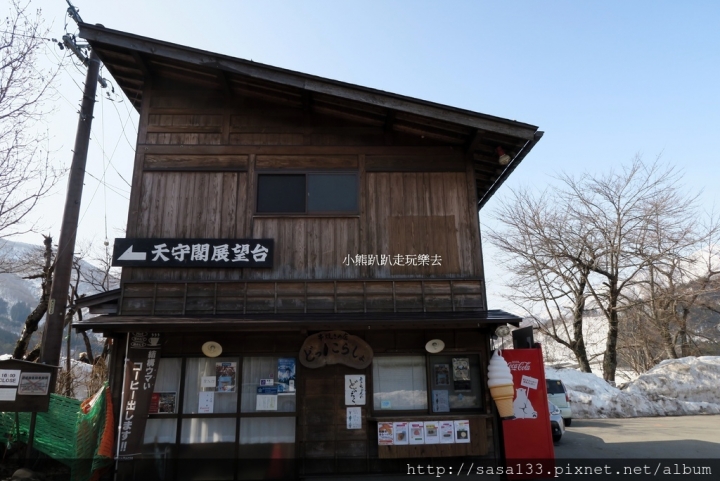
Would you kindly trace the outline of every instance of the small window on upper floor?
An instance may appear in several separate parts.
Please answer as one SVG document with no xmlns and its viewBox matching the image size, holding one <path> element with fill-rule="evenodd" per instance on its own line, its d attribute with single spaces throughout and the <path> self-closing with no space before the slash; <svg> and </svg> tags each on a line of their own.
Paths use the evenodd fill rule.
<svg viewBox="0 0 720 481">
<path fill-rule="evenodd" d="M 301 214 L 305 213 L 309 214 L 320 213 L 326 214 L 341 213 L 358 213 L 358 173 L 325 173 L 273 174 L 259 174 L 257 188 L 257 213 Z"/>
</svg>

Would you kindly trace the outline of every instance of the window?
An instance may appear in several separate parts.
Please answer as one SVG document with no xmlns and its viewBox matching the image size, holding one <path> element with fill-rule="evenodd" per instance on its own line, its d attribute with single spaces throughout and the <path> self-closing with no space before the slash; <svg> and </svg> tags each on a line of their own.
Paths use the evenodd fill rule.
<svg viewBox="0 0 720 481">
<path fill-rule="evenodd" d="M 458 354 L 445 356 L 430 356 L 429 360 L 432 392 L 431 391 L 432 412 L 443 412 L 459 410 L 477 409 L 481 407 L 482 392 L 479 356 Z"/>
<path fill-rule="evenodd" d="M 137 469 L 144 473 L 144 479 L 176 479 L 180 481 L 203 479 L 231 480 L 243 478 L 250 459 L 257 469 L 267 470 L 271 459 L 283 458 L 292 459 L 295 453 L 295 374 L 296 358 L 289 356 L 239 357 L 160 358 L 149 417 L 145 428 L 143 452 L 147 457 L 138 461 Z M 237 463 L 236 459 L 243 459 L 244 463 Z M 267 387 L 271 378 L 273 386 Z"/>
<path fill-rule="evenodd" d="M 373 408 L 376 413 L 395 411 L 418 411 L 433 413 L 474 410 L 480 409 L 482 405 L 481 367 L 478 355 L 462 354 L 443 356 L 397 356 L 375 357 L 373 361 Z"/>
<path fill-rule="evenodd" d="M 298 174 L 259 174 L 257 184 L 257 213 L 358 213 L 358 173 L 300 173 Z"/>
<path fill-rule="evenodd" d="M 237 379 L 238 358 L 188 358 L 186 362 L 185 383 L 183 413 L 188 414 L 203 413 L 207 414 L 226 413 L 235 413 L 237 408 L 237 387 L 226 383 L 221 387 L 227 391 L 222 391 L 220 385 L 225 382 L 225 378 Z"/>
<path fill-rule="evenodd" d="M 295 384 L 296 357 L 260 356 L 256 357 L 179 358 L 163 358 L 159 360 L 158 372 L 153 395 L 157 400 L 155 409 L 151 410 L 145 432 L 145 450 L 149 453 L 161 450 L 174 453 L 171 457 L 199 458 L 216 456 L 231 459 L 235 457 L 236 446 L 253 445 L 252 449 L 239 448 L 243 457 L 260 458 L 270 453 L 273 444 L 282 444 L 284 457 L 294 453 L 296 398 Z"/>
<path fill-rule="evenodd" d="M 295 412 L 296 406 L 296 396 L 294 383 L 295 375 L 295 362 L 286 362 L 291 358 L 263 357 L 248 357 L 243 359 L 242 384 L 242 393 L 241 412 L 246 413 L 262 412 L 270 410 L 280 412 Z M 275 404 L 271 405 L 265 404 L 262 399 L 258 400 L 258 396 L 269 396 L 260 392 L 258 388 L 263 380 L 271 376 L 275 379 L 273 386 L 268 387 L 268 391 L 277 392 L 273 395 Z M 280 376 L 282 370 L 288 381 L 292 378 L 292 385 Z M 285 373 L 291 369 L 292 373 Z"/>
<path fill-rule="evenodd" d="M 427 387 L 426 360 L 424 356 L 395 356 L 393 357 L 374 357 L 373 362 L 373 405 L 375 410 L 427 410 Z"/>
</svg>

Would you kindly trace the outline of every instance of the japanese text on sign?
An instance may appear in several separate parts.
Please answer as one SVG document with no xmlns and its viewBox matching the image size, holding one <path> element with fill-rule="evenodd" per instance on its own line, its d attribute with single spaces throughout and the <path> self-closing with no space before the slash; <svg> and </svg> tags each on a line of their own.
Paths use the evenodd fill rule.
<svg viewBox="0 0 720 481">
<path fill-rule="evenodd" d="M 345 405 L 365 405 L 366 400 L 365 391 L 365 375 L 345 375 Z"/>
<path fill-rule="evenodd" d="M 145 425 L 156 378 L 161 345 L 159 333 L 141 333 L 135 332 L 129 334 L 128 344 L 128 355 L 125 366 L 125 377 L 123 391 L 122 408 L 120 418 L 120 437 L 118 441 L 118 456 L 131 457 L 139 452 L 144 433 Z"/>
<path fill-rule="evenodd" d="M 272 267 L 274 243 L 273 239 L 129 239 L 117 238 L 115 241 L 112 266 L 165 267 Z"/>
<path fill-rule="evenodd" d="M 316 368 L 331 364 L 342 364 L 359 369 L 364 369 L 372 362 L 373 352 L 371 347 L 362 339 L 342 331 L 324 331 L 308 337 L 303 344 L 300 351 L 300 361 L 305 367 Z"/>
</svg>

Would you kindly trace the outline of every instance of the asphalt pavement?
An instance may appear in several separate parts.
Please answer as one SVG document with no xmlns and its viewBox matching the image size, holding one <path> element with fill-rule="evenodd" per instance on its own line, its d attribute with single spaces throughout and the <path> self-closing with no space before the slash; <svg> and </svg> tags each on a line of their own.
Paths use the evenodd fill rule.
<svg viewBox="0 0 720 481">
<path fill-rule="evenodd" d="M 568 427 L 561 441 L 554 445 L 555 455 L 555 471 L 552 476 L 532 479 L 571 481 L 612 480 L 634 481 L 653 480 L 673 481 L 677 480 L 688 481 L 696 480 L 709 481 L 720 480 L 720 415 L 699 415 L 695 416 L 610 419 L 573 419 L 572 427 Z M 496 475 L 468 475 L 456 471 L 451 473 L 435 474 L 366 477 L 362 478 L 374 481 L 396 481 L 402 479 L 415 481 L 458 477 L 488 481 L 500 481 L 506 478 Z M 348 476 L 337 477 L 307 477 L 307 481 L 321 481 L 356 479 Z"/>
<path fill-rule="evenodd" d="M 620 459 L 632 458 L 643 459 L 708 458 L 715 459 L 720 458 L 720 415 L 698 415 L 693 416 L 602 419 L 573 419 L 572 426 L 567 428 L 564 437 L 555 447 L 556 458 L 591 459 L 607 458 Z"/>
</svg>

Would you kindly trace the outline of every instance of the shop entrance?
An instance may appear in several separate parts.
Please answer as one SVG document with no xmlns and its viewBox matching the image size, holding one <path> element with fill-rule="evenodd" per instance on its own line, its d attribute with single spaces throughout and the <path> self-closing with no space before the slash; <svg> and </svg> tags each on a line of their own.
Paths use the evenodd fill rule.
<svg viewBox="0 0 720 481">
<path fill-rule="evenodd" d="M 302 372 L 298 377 L 302 384 L 300 388 L 303 394 L 299 400 L 298 415 L 298 448 L 302 462 L 299 468 L 301 474 L 306 475 L 341 473 L 356 473 L 367 472 L 368 436 L 366 419 L 368 406 L 361 406 L 362 418 L 361 429 L 347 429 L 347 407 L 345 403 L 345 375 L 354 374 L 365 374 L 368 381 L 367 370 L 358 370 L 342 365 L 333 365 L 314 369 L 302 368 Z M 371 402 L 370 394 L 366 393 L 367 403 Z"/>
</svg>

